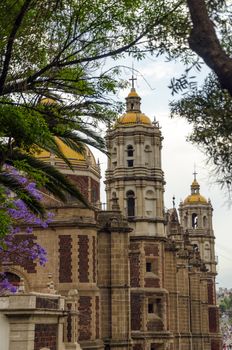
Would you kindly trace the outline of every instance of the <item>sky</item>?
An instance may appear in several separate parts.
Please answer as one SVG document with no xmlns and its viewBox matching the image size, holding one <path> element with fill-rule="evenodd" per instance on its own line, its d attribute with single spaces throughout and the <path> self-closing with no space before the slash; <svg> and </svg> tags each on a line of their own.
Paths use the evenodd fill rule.
<svg viewBox="0 0 232 350">
<path fill-rule="evenodd" d="M 195 163 L 197 174 L 197 179 L 200 185 L 200 193 L 205 197 L 210 199 L 214 209 L 213 216 L 213 221 L 214 233 L 216 238 L 215 245 L 215 253 L 218 258 L 218 265 L 217 288 L 222 287 L 232 288 L 232 275 L 231 271 L 232 261 L 232 204 L 230 208 L 228 201 L 228 195 L 216 184 L 212 174 L 212 167 L 208 165 L 206 156 L 195 146 L 186 141 L 187 136 L 191 133 L 191 126 L 181 118 L 170 119 L 169 103 L 172 98 L 170 89 L 168 87 L 170 82 L 170 78 L 180 73 L 184 69 L 180 63 L 165 62 L 158 59 L 148 58 L 142 61 L 134 63 L 136 71 L 134 76 L 136 77 L 135 86 L 137 92 L 141 98 L 141 109 L 152 121 L 155 117 L 159 123 L 163 138 L 162 161 L 162 165 L 166 180 L 164 199 L 165 207 L 167 209 L 172 207 L 172 197 L 175 196 L 176 200 L 176 207 L 178 208 L 180 201 L 185 199 L 190 193 L 190 186 L 193 180 L 194 165 Z M 104 182 L 104 173 L 107 165 L 107 161 L 106 157 L 99 153 L 94 151 L 96 157 L 100 159 L 102 177 Z M 119 91 L 117 98 L 123 102 L 129 92 L 130 88 Z M 127 69 L 123 69 L 122 74 L 125 79 L 129 80 L 131 77 L 131 70 Z M 198 78 L 198 82 L 202 82 L 206 69 Z M 126 61 L 120 63 L 131 67 L 131 62 Z M 102 202 L 105 201 L 104 193 L 102 192 Z"/>
</svg>

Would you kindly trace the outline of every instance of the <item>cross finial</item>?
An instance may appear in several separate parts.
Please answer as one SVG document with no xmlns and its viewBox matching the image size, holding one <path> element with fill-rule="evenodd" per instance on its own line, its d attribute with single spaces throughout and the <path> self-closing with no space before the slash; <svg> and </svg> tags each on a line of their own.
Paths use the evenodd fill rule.
<svg viewBox="0 0 232 350">
<path fill-rule="evenodd" d="M 196 168 L 196 164 L 194 162 L 194 174 L 193 172 L 194 177 L 194 181 L 196 181 L 196 174 L 197 176 Z"/>
<path fill-rule="evenodd" d="M 132 61 L 132 78 L 128 79 L 131 80 L 132 84 L 132 89 L 134 89 L 134 81 L 138 79 L 136 78 L 134 78 L 134 65 Z"/>
<path fill-rule="evenodd" d="M 134 81 L 138 79 L 136 78 L 134 78 L 133 72 L 132 74 L 132 78 L 128 79 L 132 81 L 132 87 L 134 90 Z"/>
</svg>

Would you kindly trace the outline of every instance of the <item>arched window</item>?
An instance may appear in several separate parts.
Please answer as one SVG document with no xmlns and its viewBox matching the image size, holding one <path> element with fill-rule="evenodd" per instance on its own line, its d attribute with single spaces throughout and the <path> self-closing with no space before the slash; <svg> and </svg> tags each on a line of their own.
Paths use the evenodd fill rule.
<svg viewBox="0 0 232 350">
<path fill-rule="evenodd" d="M 193 213 L 192 216 L 192 228 L 196 229 L 198 226 L 198 215 L 195 213 Z"/>
<path fill-rule="evenodd" d="M 4 281 L 2 280 L 7 280 L 9 283 L 10 291 L 13 292 L 13 291 L 10 286 L 14 286 L 12 287 L 17 289 L 15 291 L 19 288 L 20 284 L 20 277 L 17 275 L 13 273 L 9 272 L 6 272 L 1 275 L 0 276 L 0 282 Z"/>
<path fill-rule="evenodd" d="M 134 153 L 134 150 L 132 145 L 128 145 L 127 148 L 127 156 L 129 157 L 133 157 Z"/>
<path fill-rule="evenodd" d="M 135 197 L 134 192 L 130 190 L 126 193 L 127 205 L 127 213 L 128 217 L 134 217 L 135 215 Z"/>
</svg>

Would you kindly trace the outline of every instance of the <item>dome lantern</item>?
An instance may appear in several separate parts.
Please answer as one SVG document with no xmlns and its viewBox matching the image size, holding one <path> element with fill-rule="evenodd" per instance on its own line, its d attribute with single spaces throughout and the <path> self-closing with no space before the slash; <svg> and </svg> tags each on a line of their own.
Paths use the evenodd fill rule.
<svg viewBox="0 0 232 350">
<path fill-rule="evenodd" d="M 195 171 L 194 173 L 194 179 L 191 185 L 191 195 L 190 195 L 184 200 L 184 204 L 207 204 L 207 200 L 200 194 L 200 186 L 196 178 L 197 173 Z"/>
<path fill-rule="evenodd" d="M 150 118 L 143 113 L 142 113 L 140 108 L 141 104 L 141 98 L 137 93 L 134 86 L 134 80 L 137 80 L 135 79 L 132 74 L 131 82 L 132 80 L 132 85 L 131 90 L 127 97 L 126 98 L 126 113 L 125 113 L 117 120 L 116 125 L 117 126 L 133 126 L 137 124 L 141 125 L 151 126 L 152 124 Z"/>
</svg>

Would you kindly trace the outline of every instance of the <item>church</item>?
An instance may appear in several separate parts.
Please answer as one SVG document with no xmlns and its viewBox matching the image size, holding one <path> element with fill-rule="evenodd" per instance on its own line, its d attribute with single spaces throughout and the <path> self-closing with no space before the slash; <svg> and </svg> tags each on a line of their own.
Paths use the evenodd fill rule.
<svg viewBox="0 0 232 350">
<path fill-rule="evenodd" d="M 34 227 L 32 238 L 36 240 L 46 249 L 48 261 L 44 268 L 33 263 L 22 266 L 5 265 L 5 270 L 10 279 L 19 286 L 17 294 L 0 297 L 0 350 L 208 350 L 221 350 L 221 337 L 219 329 L 219 312 L 216 302 L 215 280 L 216 274 L 215 239 L 212 221 L 213 206 L 200 192 L 200 187 L 195 174 L 192 183 L 184 201 L 179 204 L 179 210 L 174 207 L 165 211 L 164 202 L 164 189 L 165 183 L 161 160 L 162 137 L 159 125 L 141 112 L 141 99 L 135 89 L 132 81 L 132 87 L 126 99 L 126 112 L 106 131 L 106 139 L 109 156 L 105 180 L 107 202 L 104 208 L 100 205 L 100 168 L 92 152 L 88 148 L 85 156 L 73 151 L 60 141 L 60 146 L 72 165 L 73 171 L 60 159 L 48 152 L 42 151 L 37 157 L 55 166 L 72 180 L 91 204 L 89 209 L 71 199 L 65 205 L 44 193 L 44 199 L 48 210 L 54 213 L 54 217 L 47 230 Z"/>
</svg>

